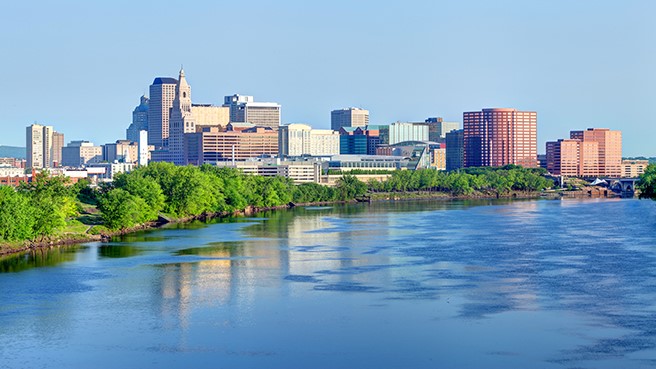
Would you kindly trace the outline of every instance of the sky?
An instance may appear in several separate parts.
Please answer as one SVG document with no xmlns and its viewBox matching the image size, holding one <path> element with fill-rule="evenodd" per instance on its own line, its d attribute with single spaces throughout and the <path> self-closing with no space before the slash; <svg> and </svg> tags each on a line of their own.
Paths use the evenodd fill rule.
<svg viewBox="0 0 656 369">
<path fill-rule="evenodd" d="M 538 151 L 543 154 L 545 141 L 568 137 L 570 130 L 598 127 L 623 131 L 623 156 L 656 156 L 656 68 L 656 0 L 550 0 L 368 1 L 345 0 L 317 1 L 278 0 L 165 2 L 161 1 L 15 1 L 6 1 L 0 14 L 0 69 L 5 72 L 0 83 L 0 145 L 25 146 L 25 127 L 35 122 L 48 125 L 65 134 L 66 141 L 85 139 L 100 145 L 124 138 L 133 110 L 156 76 L 176 77 L 182 64 L 192 91 L 192 102 L 222 104 L 224 96 L 236 93 L 255 96 L 255 100 L 282 104 L 282 123 L 307 123 L 316 128 L 330 128 L 330 110 L 353 106 L 369 109 L 371 124 L 386 124 L 397 121 L 419 121 L 436 116 L 462 123 L 462 112 L 494 107 L 507 107 L 538 112 Z"/>
</svg>

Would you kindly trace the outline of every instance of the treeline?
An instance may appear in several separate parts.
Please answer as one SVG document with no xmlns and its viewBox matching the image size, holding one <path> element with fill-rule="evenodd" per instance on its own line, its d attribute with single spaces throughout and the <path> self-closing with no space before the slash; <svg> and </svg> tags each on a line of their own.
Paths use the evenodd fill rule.
<svg viewBox="0 0 656 369">
<path fill-rule="evenodd" d="M 111 230 L 124 229 L 157 220 L 160 215 L 179 218 L 244 210 L 249 207 L 268 208 L 294 203 L 307 203 L 345 201 L 373 192 L 439 191 L 459 195 L 468 195 L 477 191 L 500 194 L 512 191 L 536 191 L 553 186 L 553 182 L 543 177 L 544 171 L 513 166 L 498 168 L 471 168 L 455 172 L 446 173 L 428 169 L 413 171 L 394 171 L 388 179 L 381 182 L 373 180 L 365 184 L 354 176 L 346 174 L 342 176 L 334 187 L 311 183 L 296 185 L 288 178 L 245 175 L 240 170 L 207 165 L 199 166 L 176 166 L 170 163 L 152 163 L 131 172 L 117 175 L 112 183 L 104 183 L 94 189 L 84 180 L 71 186 L 66 177 L 51 177 L 44 173 L 37 174 L 32 183 L 23 183 L 17 189 L 0 185 L 0 241 L 43 240 L 58 234 L 67 225 L 67 221 L 82 212 L 82 203 L 96 205 L 101 215 L 104 227 Z"/>
<path fill-rule="evenodd" d="M 45 174 L 41 173 L 36 175 L 31 183 L 23 183 L 17 188 L 6 186 L 0 186 L 0 241 L 37 240 L 43 240 L 55 234 L 66 225 L 66 220 L 79 214 L 79 208 L 77 198 L 81 189 L 88 186 L 88 182 L 83 181 L 78 184 L 71 186 L 67 177 L 50 177 Z"/>
<path fill-rule="evenodd" d="M 546 170 L 539 168 L 524 168 L 512 165 L 495 168 L 492 167 L 467 168 L 457 171 L 445 172 L 427 169 L 412 171 L 394 171 L 386 181 L 371 180 L 367 183 L 369 190 L 373 192 L 396 192 L 419 191 L 431 191 L 446 192 L 456 195 L 470 195 L 476 191 L 501 195 L 514 191 L 524 191 L 528 192 L 539 191 L 553 186 L 554 182 L 544 177 Z"/>
<path fill-rule="evenodd" d="M 176 166 L 170 163 L 151 163 L 132 172 L 118 175 L 111 185 L 101 188 L 97 196 L 98 207 L 101 212 L 106 227 L 110 229 L 121 229 L 156 220 L 161 212 L 177 218 L 242 210 L 248 207 L 267 208 L 285 205 L 291 202 L 303 203 L 348 200 L 365 193 L 367 189 L 365 184 L 352 177 L 343 177 L 334 188 L 312 183 L 294 185 L 290 179 L 278 176 L 269 177 L 246 175 L 237 169 L 204 165 L 199 167 L 191 166 Z"/>
</svg>

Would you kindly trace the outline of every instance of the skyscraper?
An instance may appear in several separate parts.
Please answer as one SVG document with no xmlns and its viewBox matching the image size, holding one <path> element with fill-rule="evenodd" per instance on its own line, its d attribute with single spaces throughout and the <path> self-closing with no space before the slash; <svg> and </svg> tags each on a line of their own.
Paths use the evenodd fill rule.
<svg viewBox="0 0 656 369">
<path fill-rule="evenodd" d="M 148 104 L 148 144 L 153 145 L 158 149 L 168 146 L 169 132 L 169 114 L 172 107 L 177 83 L 177 79 L 166 77 L 157 77 L 149 89 L 150 98 Z"/>
<path fill-rule="evenodd" d="M 334 110 L 331 113 L 331 129 L 335 131 L 339 131 L 343 127 L 363 127 L 369 125 L 369 111 L 363 109 L 351 107 L 349 108 Z"/>
<path fill-rule="evenodd" d="M 445 137 L 446 145 L 446 170 L 451 171 L 463 167 L 463 157 L 464 135 L 464 131 L 462 129 L 451 131 L 446 133 Z"/>
<path fill-rule="evenodd" d="M 26 148 L 27 160 L 26 167 L 28 168 L 37 169 L 48 168 L 52 166 L 53 133 L 54 131 L 52 126 L 44 126 L 36 123 L 26 128 Z"/>
<path fill-rule="evenodd" d="M 62 148 L 64 147 L 65 141 L 64 134 L 59 132 L 53 131 L 52 138 L 52 155 L 51 166 L 56 167 L 61 165 L 62 157 Z"/>
<path fill-rule="evenodd" d="M 185 160 L 184 133 L 193 133 L 196 131 L 195 122 L 192 111 L 191 94 L 191 89 L 185 78 L 184 70 L 180 69 L 179 78 L 175 90 L 175 96 L 170 113 L 170 133 L 168 146 L 170 161 L 178 165 L 186 165 Z"/>
<path fill-rule="evenodd" d="M 463 113 L 464 145 L 464 167 L 491 166 L 501 166 L 509 164 L 520 165 L 524 167 L 537 167 L 537 113 L 505 108 L 493 108 L 480 111 Z"/>
<path fill-rule="evenodd" d="M 133 142 L 138 142 L 141 129 L 148 131 L 149 100 L 146 96 L 141 96 L 140 100 L 140 104 L 134 109 L 132 116 L 132 122 L 126 131 L 126 139 Z"/>
</svg>

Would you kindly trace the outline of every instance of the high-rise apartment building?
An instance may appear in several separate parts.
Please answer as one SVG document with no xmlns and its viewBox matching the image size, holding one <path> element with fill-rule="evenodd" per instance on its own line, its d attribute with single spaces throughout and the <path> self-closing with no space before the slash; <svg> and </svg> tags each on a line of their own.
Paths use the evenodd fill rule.
<svg viewBox="0 0 656 369">
<path fill-rule="evenodd" d="M 445 134 L 446 148 L 446 170 L 449 171 L 455 170 L 463 167 L 464 154 L 464 130 L 460 129 L 461 130 L 450 131 Z"/>
<path fill-rule="evenodd" d="M 64 134 L 59 132 L 53 131 L 52 138 L 52 155 L 51 166 L 56 167 L 60 166 L 62 159 L 62 148 L 64 147 L 65 139 Z"/>
<path fill-rule="evenodd" d="M 192 112 L 191 93 L 191 88 L 187 82 L 185 77 L 184 70 L 180 69 L 178 82 L 176 85 L 175 96 L 170 113 L 169 134 L 169 143 L 168 148 L 170 161 L 177 165 L 186 165 L 185 158 L 185 143 L 184 134 L 196 133 L 195 120 Z"/>
<path fill-rule="evenodd" d="M 353 107 L 349 108 L 334 110 L 331 113 L 331 129 L 334 131 L 339 131 L 343 127 L 363 127 L 369 125 L 369 111 L 364 109 L 356 108 Z"/>
<path fill-rule="evenodd" d="M 126 130 L 126 139 L 133 142 L 138 142 L 140 133 L 140 131 L 144 130 L 148 131 L 149 100 L 146 96 L 141 96 L 140 100 L 140 104 L 135 108 L 132 114 L 132 122 Z"/>
<path fill-rule="evenodd" d="M 230 111 L 230 122 L 245 122 L 254 124 L 255 126 L 266 127 L 270 127 L 277 130 L 280 125 L 281 119 L 281 105 L 271 102 L 255 102 L 252 96 L 244 96 L 236 94 L 224 97 L 224 107 L 229 107 Z"/>
<path fill-rule="evenodd" d="M 570 132 L 570 139 L 577 139 L 586 142 L 596 142 L 598 151 L 598 175 L 608 177 L 620 177 L 622 173 L 621 163 L 622 159 L 622 140 L 621 131 L 616 131 L 605 128 L 588 128 L 587 130 L 573 131 Z"/>
<path fill-rule="evenodd" d="M 463 113 L 464 147 L 464 167 L 491 166 L 501 166 L 509 164 L 520 165 L 524 167 L 537 167 L 537 113 L 505 108 L 493 108 L 480 111 Z"/>
<path fill-rule="evenodd" d="M 168 146 L 169 134 L 169 118 L 170 110 L 173 106 L 173 101 L 175 97 L 176 86 L 178 81 L 176 79 L 167 77 L 157 77 L 149 89 L 150 98 L 148 102 L 148 144 L 155 146 L 156 150 Z"/>
<path fill-rule="evenodd" d="M 27 168 L 39 169 L 52 167 L 53 155 L 53 135 L 54 131 L 52 126 L 44 126 L 36 123 L 26 128 L 26 140 Z"/>
</svg>

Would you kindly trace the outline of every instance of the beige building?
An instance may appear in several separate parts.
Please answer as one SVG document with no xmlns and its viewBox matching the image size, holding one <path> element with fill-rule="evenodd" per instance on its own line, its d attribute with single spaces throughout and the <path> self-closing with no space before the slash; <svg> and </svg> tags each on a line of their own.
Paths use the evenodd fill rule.
<svg viewBox="0 0 656 369">
<path fill-rule="evenodd" d="M 621 164 L 622 170 L 622 177 L 631 178 L 636 178 L 643 174 L 646 168 L 649 164 L 649 160 L 622 160 Z"/>
<path fill-rule="evenodd" d="M 622 174 L 621 161 L 622 163 L 622 140 L 621 131 L 615 131 L 605 128 L 588 128 L 587 130 L 575 131 L 570 131 L 570 138 L 580 140 L 584 142 L 596 142 L 598 153 L 598 176 L 611 177 L 620 177 Z"/>
<path fill-rule="evenodd" d="M 252 96 L 237 95 L 227 96 L 224 99 L 224 107 L 228 107 L 230 111 L 230 122 L 243 123 L 247 122 L 262 127 L 270 127 L 277 130 L 280 125 L 281 119 L 281 105 L 271 102 L 255 102 Z"/>
<path fill-rule="evenodd" d="M 328 130 L 317 130 L 306 124 L 293 123 L 279 127 L 279 156 L 289 156 L 289 157 L 306 155 L 313 156 L 327 156 L 339 154 L 340 146 L 340 137 L 339 132 Z"/>
<path fill-rule="evenodd" d="M 170 113 L 169 136 L 169 143 L 168 148 L 169 156 L 168 160 L 177 165 L 185 165 L 185 134 L 196 133 L 195 118 L 192 112 L 191 93 L 191 86 L 187 83 L 184 72 L 181 68 L 179 74 L 178 82 L 176 85 L 176 93 Z"/>
<path fill-rule="evenodd" d="M 214 163 L 222 161 L 244 160 L 261 156 L 275 156 L 278 152 L 278 134 L 272 127 L 253 127 L 238 131 L 231 131 L 221 132 L 217 127 L 208 127 L 199 132 L 185 135 L 186 145 L 186 158 L 185 162 L 189 164 L 200 165 L 206 163 Z"/>
<path fill-rule="evenodd" d="M 66 147 L 62 148 L 62 166 L 73 167 L 78 167 L 83 166 L 89 163 L 98 163 L 102 161 L 102 146 L 94 146 L 90 141 L 71 141 Z"/>
<path fill-rule="evenodd" d="M 583 141 L 576 139 L 559 139 L 558 141 L 546 142 L 546 149 L 547 170 L 554 175 L 581 177 L 594 177 L 599 176 L 599 167 L 598 146 L 597 142 Z"/>
<path fill-rule="evenodd" d="M 435 149 L 432 149 L 432 153 L 431 158 L 432 158 L 431 167 L 435 168 L 437 170 L 446 170 L 446 148 L 439 148 Z"/>
<path fill-rule="evenodd" d="M 209 104 L 192 104 L 191 111 L 196 122 L 196 127 L 197 131 L 202 130 L 203 127 L 219 127 L 222 131 L 230 121 L 230 111 L 229 107 L 221 106 L 217 106 Z"/>
<path fill-rule="evenodd" d="M 62 149 L 65 145 L 65 141 L 64 134 L 59 132 L 53 131 L 52 142 L 52 158 L 51 162 L 53 167 L 56 167 L 60 165 L 62 160 Z"/>
<path fill-rule="evenodd" d="M 353 107 L 349 108 L 334 110 L 331 113 L 331 129 L 334 131 L 339 131 L 343 127 L 363 127 L 369 125 L 369 111 L 364 109 L 356 108 Z"/>
<path fill-rule="evenodd" d="M 53 155 L 53 137 L 54 131 L 52 126 L 45 126 L 37 124 L 33 124 L 26 129 L 26 144 L 27 168 L 39 169 L 52 167 Z"/>
<path fill-rule="evenodd" d="M 102 154 L 103 161 L 111 163 L 116 162 L 114 161 L 129 163 L 134 163 L 138 161 L 139 157 L 139 143 L 126 140 L 117 140 L 116 142 L 103 145 L 102 148 L 103 156 Z"/>
<path fill-rule="evenodd" d="M 266 176 L 281 176 L 292 179 L 293 183 L 308 183 L 310 182 L 319 183 L 322 172 L 321 167 L 321 163 L 317 161 L 292 161 L 276 159 L 271 159 L 253 160 L 230 162 L 217 162 L 217 166 L 233 167 L 241 170 L 246 174 Z"/>
</svg>

